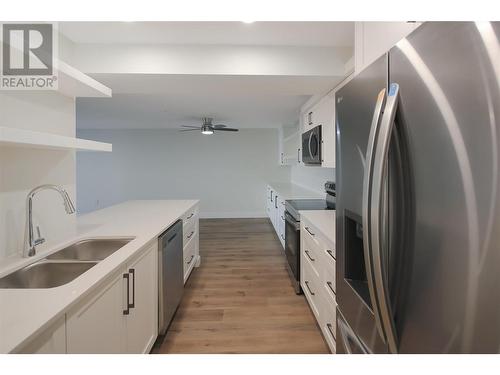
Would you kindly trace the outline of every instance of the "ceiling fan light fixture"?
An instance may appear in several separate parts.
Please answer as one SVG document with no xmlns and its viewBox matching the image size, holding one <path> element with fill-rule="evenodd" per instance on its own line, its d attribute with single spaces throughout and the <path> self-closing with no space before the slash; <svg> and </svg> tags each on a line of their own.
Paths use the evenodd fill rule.
<svg viewBox="0 0 500 375">
<path fill-rule="evenodd" d="M 210 135 L 214 134 L 214 130 L 209 126 L 207 125 L 203 125 L 201 129 L 201 133 L 205 135 Z"/>
</svg>

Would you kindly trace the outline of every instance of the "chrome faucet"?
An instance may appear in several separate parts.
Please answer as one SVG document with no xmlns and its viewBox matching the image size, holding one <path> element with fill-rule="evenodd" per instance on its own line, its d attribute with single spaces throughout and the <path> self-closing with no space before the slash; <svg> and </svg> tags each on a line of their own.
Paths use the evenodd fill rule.
<svg viewBox="0 0 500 375">
<path fill-rule="evenodd" d="M 23 256 L 28 257 L 34 256 L 36 253 L 36 246 L 45 242 L 45 239 L 41 237 L 40 230 L 37 225 L 37 239 L 34 240 L 32 210 L 33 197 L 39 192 L 43 190 L 56 190 L 62 197 L 66 213 L 71 215 L 76 211 L 73 203 L 66 190 L 59 185 L 45 184 L 34 188 L 28 193 L 26 201 L 26 221 L 24 245 Z"/>
</svg>

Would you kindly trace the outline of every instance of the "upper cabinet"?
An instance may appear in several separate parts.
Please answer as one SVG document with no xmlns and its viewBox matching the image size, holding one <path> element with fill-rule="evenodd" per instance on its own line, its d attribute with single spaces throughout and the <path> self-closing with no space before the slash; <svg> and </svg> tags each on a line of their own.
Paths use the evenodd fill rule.
<svg viewBox="0 0 500 375">
<path fill-rule="evenodd" d="M 301 144 L 301 132 L 298 123 L 296 126 L 290 127 L 284 127 L 280 129 L 280 161 L 279 159 L 280 165 L 297 165 L 301 163 L 301 156 L 300 152 Z"/>
<path fill-rule="evenodd" d="M 332 90 L 311 107 L 303 109 L 301 113 L 301 134 L 308 131 L 317 126 L 321 126 L 321 167 L 335 168 L 335 107 L 334 94 L 335 90 Z M 299 139 L 299 145 L 301 142 Z"/>
<path fill-rule="evenodd" d="M 355 22 L 355 73 L 358 73 L 394 46 L 397 42 L 405 37 L 419 26 L 421 25 L 421 22 Z"/>
</svg>

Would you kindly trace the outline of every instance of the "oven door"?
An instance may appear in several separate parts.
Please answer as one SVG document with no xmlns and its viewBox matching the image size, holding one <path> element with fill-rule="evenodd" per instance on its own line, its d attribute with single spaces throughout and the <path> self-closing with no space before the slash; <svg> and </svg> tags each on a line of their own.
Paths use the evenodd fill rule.
<svg viewBox="0 0 500 375">
<path fill-rule="evenodd" d="M 289 273 L 292 278 L 293 283 L 297 293 L 300 293 L 300 264 L 299 260 L 300 252 L 300 222 L 296 221 L 288 212 L 285 212 L 285 253 L 287 261 Z"/>
<path fill-rule="evenodd" d="M 302 159 L 305 164 L 316 165 L 320 165 L 322 161 L 321 158 L 321 124 L 303 134 L 302 139 Z"/>
</svg>

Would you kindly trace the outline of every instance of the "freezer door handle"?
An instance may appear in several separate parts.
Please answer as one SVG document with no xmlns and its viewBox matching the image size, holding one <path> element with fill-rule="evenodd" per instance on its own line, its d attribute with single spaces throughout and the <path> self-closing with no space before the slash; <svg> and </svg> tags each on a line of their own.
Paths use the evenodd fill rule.
<svg viewBox="0 0 500 375">
<path fill-rule="evenodd" d="M 376 293 L 378 299 L 382 322 L 390 352 L 397 353 L 397 341 L 395 325 L 392 312 L 386 274 L 382 257 L 383 238 L 382 234 L 384 226 L 382 221 L 386 220 L 383 209 L 384 195 L 384 182 L 386 178 L 389 146 L 392 133 L 399 100 L 399 85 L 393 82 L 390 86 L 377 140 L 373 168 L 372 182 L 373 186 L 371 191 L 372 195 L 370 201 L 371 207 L 369 219 L 370 219 L 372 255 L 374 277 Z"/>
<path fill-rule="evenodd" d="M 385 340 L 385 334 L 382 325 L 381 315 L 378 304 L 378 300 L 375 287 L 372 257 L 372 238 L 371 234 L 372 230 L 371 225 L 371 203 L 373 184 L 373 168 L 375 153 L 375 146 L 379 131 L 381 120 L 386 99 L 386 89 L 384 88 L 379 92 L 374 111 L 369 135 L 365 160 L 363 183 L 362 212 L 363 234 L 363 242 L 366 274 L 370 298 L 374 314 L 377 329 L 382 339 Z"/>
</svg>

